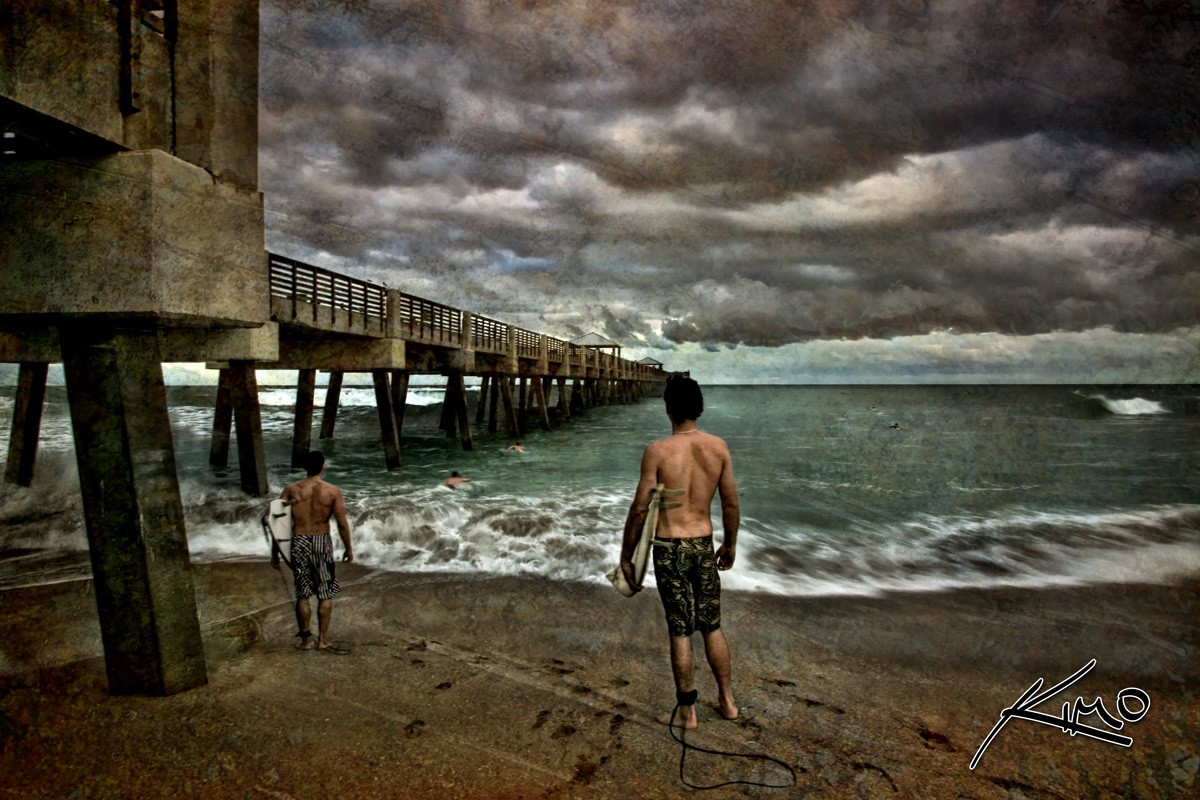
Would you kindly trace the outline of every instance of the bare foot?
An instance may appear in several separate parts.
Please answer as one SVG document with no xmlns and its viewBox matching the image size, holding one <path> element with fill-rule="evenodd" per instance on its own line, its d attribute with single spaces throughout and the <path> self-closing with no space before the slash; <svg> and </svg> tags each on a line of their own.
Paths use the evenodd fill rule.
<svg viewBox="0 0 1200 800">
<path fill-rule="evenodd" d="M 727 698 L 721 698 L 717 706 L 718 713 L 727 720 L 736 720 L 739 714 L 739 709 L 734 703 L 732 697 Z"/>
<path fill-rule="evenodd" d="M 671 714 L 661 714 L 655 719 L 661 724 L 690 730 L 698 727 L 694 706 L 681 706 L 676 710 L 674 720 Z"/>
<path fill-rule="evenodd" d="M 314 638 L 310 635 L 306 636 L 301 636 L 301 642 L 298 649 L 307 650 L 313 650 L 315 646 Z"/>
</svg>

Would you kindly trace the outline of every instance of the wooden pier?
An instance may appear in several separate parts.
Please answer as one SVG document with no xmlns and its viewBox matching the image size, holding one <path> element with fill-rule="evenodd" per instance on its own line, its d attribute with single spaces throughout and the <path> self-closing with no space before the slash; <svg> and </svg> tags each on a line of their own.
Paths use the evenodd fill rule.
<svg viewBox="0 0 1200 800">
<path fill-rule="evenodd" d="M 531 413 L 544 431 L 593 406 L 633 402 L 652 393 L 667 375 L 660 366 L 635 362 L 616 355 L 618 344 L 592 333 L 574 343 L 271 253 L 269 260 L 270 313 L 280 332 L 277 360 L 209 362 L 210 367 L 220 370 L 210 463 L 225 467 L 235 426 L 243 489 L 253 494 L 265 494 L 267 485 L 255 375 L 257 368 L 298 371 L 292 463 L 297 468 L 312 445 L 316 373 L 325 370 L 329 378 L 320 429 L 321 440 L 334 437 L 340 392 L 346 373 L 368 373 L 372 376 L 385 463 L 390 470 L 401 464 L 401 438 L 408 386 L 412 375 L 440 375 L 446 378 L 440 425 L 448 437 L 458 437 L 464 450 L 474 449 L 474 426 L 496 433 L 502 426 L 510 437 L 523 436 Z M 474 416 L 468 406 L 466 377 L 480 378 L 480 389 Z"/>
</svg>

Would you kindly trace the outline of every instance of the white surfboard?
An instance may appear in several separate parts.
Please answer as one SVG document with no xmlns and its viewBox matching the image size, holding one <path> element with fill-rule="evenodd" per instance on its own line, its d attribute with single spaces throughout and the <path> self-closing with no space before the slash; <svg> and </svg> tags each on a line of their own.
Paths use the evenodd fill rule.
<svg viewBox="0 0 1200 800">
<path fill-rule="evenodd" d="M 291 550 L 293 530 L 293 516 L 291 506 L 293 501 L 286 501 L 282 499 L 274 499 L 270 503 L 267 513 L 262 517 L 263 528 L 269 545 L 274 551 L 278 551 L 284 563 L 291 567 Z"/>
<path fill-rule="evenodd" d="M 663 502 L 662 497 L 674 497 L 684 495 L 684 490 L 667 490 L 663 484 L 659 484 L 651 493 L 651 497 L 641 535 L 635 548 L 632 558 L 634 577 L 637 584 L 642 586 L 647 571 L 650 553 L 660 510 L 680 507 L 680 503 Z M 630 597 L 637 593 L 628 583 L 618 563 L 617 567 L 607 574 L 607 578 L 623 596 Z"/>
</svg>

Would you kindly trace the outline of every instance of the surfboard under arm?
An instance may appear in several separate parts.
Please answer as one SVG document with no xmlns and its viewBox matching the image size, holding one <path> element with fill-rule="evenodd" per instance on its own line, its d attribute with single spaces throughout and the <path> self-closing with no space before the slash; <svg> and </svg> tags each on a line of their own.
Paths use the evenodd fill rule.
<svg viewBox="0 0 1200 800">
<path fill-rule="evenodd" d="M 277 498 L 271 501 L 267 511 L 262 518 L 265 535 L 272 550 L 278 552 L 282 560 L 291 568 L 291 548 L 293 532 L 293 516 L 291 506 L 294 502 Z"/>
<path fill-rule="evenodd" d="M 681 503 L 664 501 L 663 497 L 680 497 L 686 492 L 682 489 L 668 490 L 663 484 L 659 484 L 652 492 L 641 534 L 635 548 L 632 558 L 634 577 L 637 584 L 642 585 L 647 571 L 652 544 L 657 527 L 658 518 L 660 511 L 679 507 Z M 636 592 L 627 582 L 619 565 L 606 576 L 623 596 L 633 596 Z"/>
</svg>

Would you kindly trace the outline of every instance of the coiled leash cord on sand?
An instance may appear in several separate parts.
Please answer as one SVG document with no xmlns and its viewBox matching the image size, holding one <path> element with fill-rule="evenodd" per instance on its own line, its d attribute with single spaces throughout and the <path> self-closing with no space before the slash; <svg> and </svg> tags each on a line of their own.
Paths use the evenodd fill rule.
<svg viewBox="0 0 1200 800">
<path fill-rule="evenodd" d="M 745 785 L 781 789 L 795 787 L 796 777 L 793 767 L 778 759 L 764 754 L 726 752 L 699 747 L 686 743 L 686 728 L 680 728 L 681 734 L 677 737 L 674 724 L 667 725 L 673 739 L 681 744 L 680 773 L 680 780 L 687 787 L 700 790 L 706 790 L 735 785 Z M 684 769 L 686 754 L 689 749 L 720 756 L 768 761 L 787 769 L 791 776 L 791 782 L 785 785 L 739 780 L 729 781 L 712 785 L 702 786 L 690 783 L 684 776 Z M 694 705 L 698 697 L 698 691 L 682 692 L 677 690 L 676 695 L 677 703 L 667 723 L 673 723 L 680 708 Z"/>
</svg>

